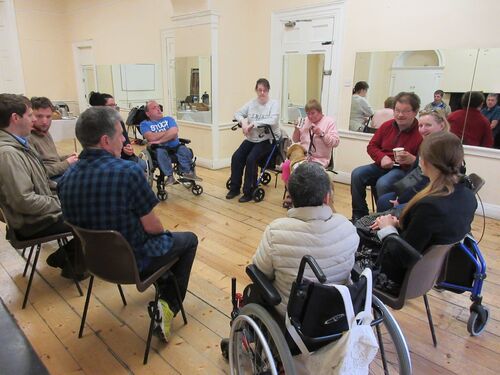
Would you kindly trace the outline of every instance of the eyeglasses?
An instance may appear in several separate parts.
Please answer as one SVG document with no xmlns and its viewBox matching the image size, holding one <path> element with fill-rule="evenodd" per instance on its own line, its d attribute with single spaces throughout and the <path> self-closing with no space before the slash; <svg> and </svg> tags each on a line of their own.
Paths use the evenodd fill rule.
<svg viewBox="0 0 500 375">
<path fill-rule="evenodd" d="M 114 105 L 105 105 L 111 107 L 117 110 L 118 112 L 120 109 L 120 107 L 116 104 L 112 104 Z"/>
<path fill-rule="evenodd" d="M 414 112 L 411 110 L 407 110 L 403 111 L 395 109 L 394 110 L 394 114 L 397 115 L 404 115 L 406 116 L 412 113 Z"/>
</svg>

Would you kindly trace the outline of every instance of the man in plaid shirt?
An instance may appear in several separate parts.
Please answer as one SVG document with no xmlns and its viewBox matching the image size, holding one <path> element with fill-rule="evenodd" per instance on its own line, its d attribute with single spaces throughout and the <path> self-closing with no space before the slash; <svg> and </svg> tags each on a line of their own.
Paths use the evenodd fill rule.
<svg viewBox="0 0 500 375">
<path fill-rule="evenodd" d="M 83 112 L 76 123 L 76 136 L 84 148 L 79 157 L 79 162 L 69 168 L 58 184 L 58 193 L 61 203 L 64 218 L 70 223 L 87 229 L 102 230 L 115 230 L 121 233 L 133 249 L 139 270 L 144 276 L 152 273 L 175 257 L 180 257 L 171 270 L 178 280 L 182 300 L 185 296 L 198 242 L 196 235 L 190 232 L 167 232 L 153 211 L 158 201 L 147 181 L 141 168 L 135 163 L 120 158 L 124 140 L 118 112 L 109 107 L 92 107 Z M 170 333 L 171 321 L 180 309 L 176 296 L 174 284 L 168 278 L 160 281 L 160 294 L 159 309 L 161 313 L 162 321 L 159 325 L 161 335 L 166 340 Z"/>
</svg>

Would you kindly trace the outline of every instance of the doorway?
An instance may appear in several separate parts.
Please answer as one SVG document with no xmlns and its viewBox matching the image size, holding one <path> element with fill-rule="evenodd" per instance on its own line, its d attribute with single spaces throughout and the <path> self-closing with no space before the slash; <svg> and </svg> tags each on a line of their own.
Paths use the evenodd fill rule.
<svg viewBox="0 0 500 375">
<path fill-rule="evenodd" d="M 73 44 L 73 49 L 74 61 L 76 76 L 78 93 L 79 111 L 80 113 L 90 106 L 88 102 L 90 92 L 96 90 L 97 86 L 96 68 L 95 67 L 92 41 L 86 41 L 84 42 L 78 42 Z"/>
</svg>

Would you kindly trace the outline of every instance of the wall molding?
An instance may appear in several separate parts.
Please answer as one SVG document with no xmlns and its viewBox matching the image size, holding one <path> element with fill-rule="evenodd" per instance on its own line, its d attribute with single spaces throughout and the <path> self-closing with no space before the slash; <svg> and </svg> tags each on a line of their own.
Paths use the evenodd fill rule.
<svg viewBox="0 0 500 375">
<path fill-rule="evenodd" d="M 201 157 L 197 157 L 196 160 L 196 164 L 201 167 L 207 168 L 213 170 L 221 169 L 225 168 L 230 167 L 231 163 L 231 158 L 221 159 L 217 159 L 215 160 Z"/>
</svg>

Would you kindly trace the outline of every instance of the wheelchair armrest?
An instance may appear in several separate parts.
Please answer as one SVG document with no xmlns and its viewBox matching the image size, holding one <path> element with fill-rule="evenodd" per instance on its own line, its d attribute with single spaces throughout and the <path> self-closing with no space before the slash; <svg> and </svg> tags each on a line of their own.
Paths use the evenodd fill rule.
<svg viewBox="0 0 500 375">
<path fill-rule="evenodd" d="M 191 142 L 191 140 L 190 139 L 180 138 L 179 137 L 179 142 L 182 144 L 187 145 L 185 144 L 190 144 Z"/>
<path fill-rule="evenodd" d="M 264 273 L 257 268 L 254 264 L 251 264 L 246 267 L 246 272 L 254 284 L 260 291 L 265 301 L 272 306 L 278 305 L 281 301 L 281 297 L 279 293 Z"/>
<path fill-rule="evenodd" d="M 419 252 L 412 246 L 397 234 L 391 234 L 383 240 L 379 258 L 379 262 L 384 255 L 384 253 L 389 249 L 396 249 L 401 254 L 401 258 L 404 262 L 406 267 L 410 267 L 422 258 L 424 256 Z"/>
</svg>

